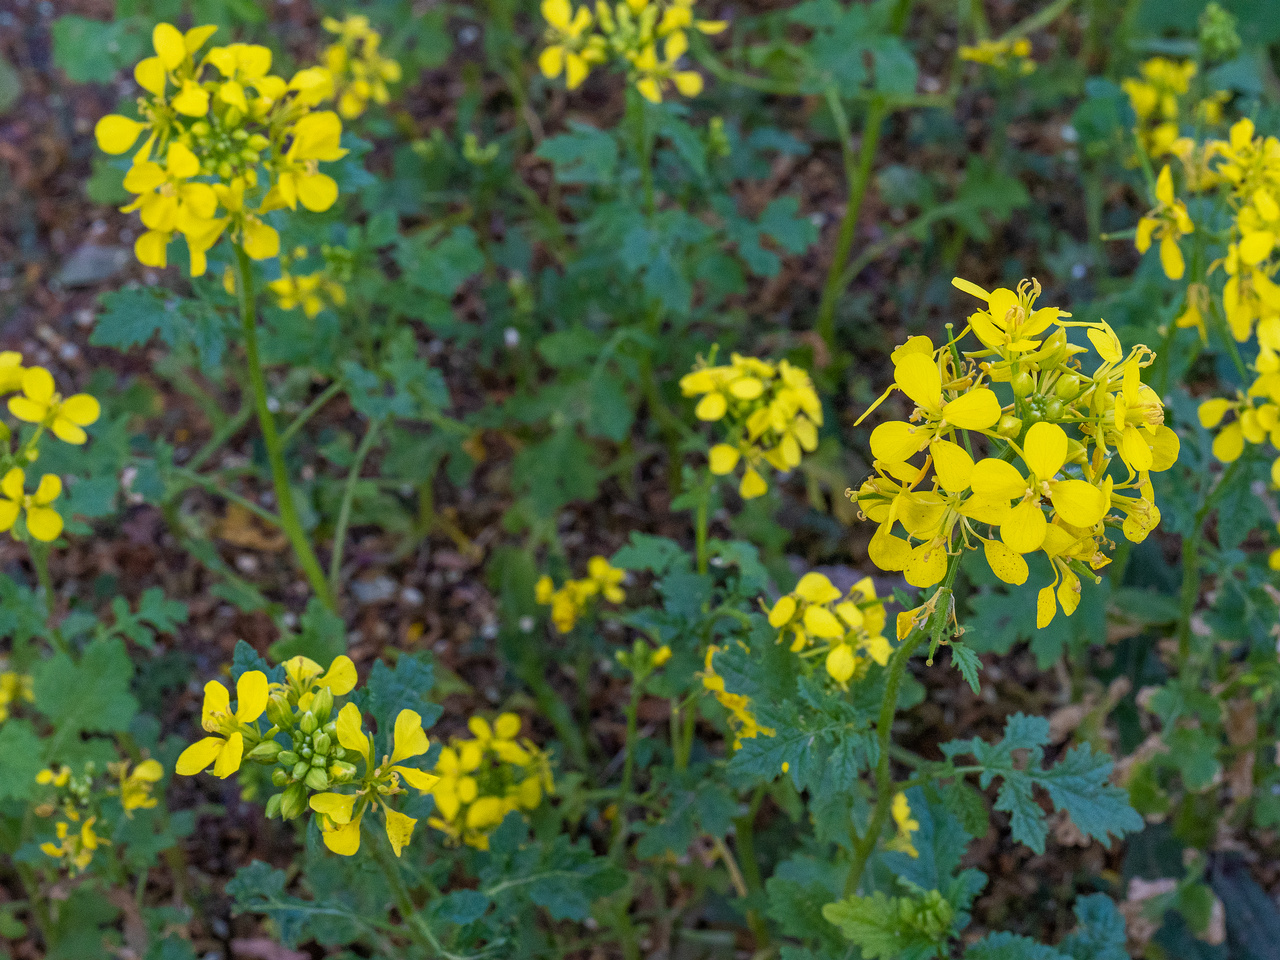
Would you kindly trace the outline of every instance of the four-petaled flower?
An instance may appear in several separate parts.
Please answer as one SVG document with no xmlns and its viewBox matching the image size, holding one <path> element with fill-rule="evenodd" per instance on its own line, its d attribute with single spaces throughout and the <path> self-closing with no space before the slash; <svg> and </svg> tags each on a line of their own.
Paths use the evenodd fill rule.
<svg viewBox="0 0 1280 960">
<path fill-rule="evenodd" d="M 258 732 L 250 726 L 262 715 L 267 706 L 269 687 L 265 673 L 256 670 L 244 672 L 236 683 L 237 705 L 235 712 L 231 712 L 229 692 L 219 681 L 209 681 L 205 686 L 202 713 L 202 728 L 211 734 L 186 748 L 178 759 L 175 770 L 180 775 L 196 775 L 212 765 L 214 775 L 224 779 L 237 771 L 243 758 L 246 732 L 256 740 Z"/>
</svg>

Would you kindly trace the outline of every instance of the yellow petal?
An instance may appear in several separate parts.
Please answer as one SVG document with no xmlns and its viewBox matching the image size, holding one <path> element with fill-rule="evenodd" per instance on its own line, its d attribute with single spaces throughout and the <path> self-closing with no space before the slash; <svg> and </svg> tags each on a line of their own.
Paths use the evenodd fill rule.
<svg viewBox="0 0 1280 960">
<path fill-rule="evenodd" d="M 1011 549 L 1022 555 L 1039 549 L 1045 538 L 1047 522 L 1039 505 L 1035 499 L 1026 499 L 1012 509 L 1000 528 L 1001 538 Z"/>
<path fill-rule="evenodd" d="M 221 683 L 211 679 L 205 684 L 202 711 L 202 727 L 206 730 L 211 732 L 217 729 L 222 716 L 229 713 L 230 699 L 229 690 Z"/>
<path fill-rule="evenodd" d="M 20 504 L 11 500 L 0 500 L 0 532 L 10 530 L 16 521 L 20 511 Z"/>
<path fill-rule="evenodd" d="M 251 220 L 246 222 L 244 230 L 244 245 L 245 251 L 252 259 L 259 260 L 269 259 L 279 255 L 280 243 L 278 232 L 269 225 L 257 220 Z"/>
<path fill-rule="evenodd" d="M 946 574 L 948 555 L 946 549 L 941 544 L 931 541 L 922 544 L 913 549 L 904 570 L 904 576 L 908 583 L 919 588 L 929 587 L 941 581 Z"/>
<path fill-rule="evenodd" d="M 926 411 L 936 414 L 942 406 L 941 376 L 931 356 L 916 354 L 908 354 L 895 364 L 895 382 L 902 391 L 919 406 Z"/>
<path fill-rule="evenodd" d="M 709 467 L 712 473 L 716 475 L 724 475 L 733 471 L 740 458 L 740 451 L 735 447 L 725 444 L 717 444 L 711 448 L 708 455 Z"/>
<path fill-rule="evenodd" d="M 1023 495 L 1027 488 L 1027 481 L 1011 463 L 993 458 L 984 458 L 974 466 L 970 479 L 970 484 L 975 493 L 984 497 L 999 498 L 1006 501 Z"/>
<path fill-rule="evenodd" d="M 175 772 L 180 775 L 189 776 L 197 774 L 209 767 L 217 758 L 224 744 L 221 737 L 205 737 L 187 747 L 179 757 L 175 765 Z"/>
<path fill-rule="evenodd" d="M 1229 463 L 1238 459 L 1243 453 L 1245 442 L 1242 428 L 1237 420 L 1222 429 L 1213 441 L 1212 452 L 1217 459 L 1224 463 Z M 13 400 L 10 404 L 12 410 Z"/>
<path fill-rule="evenodd" d="M 987 303 L 990 299 L 990 294 L 985 290 L 979 286 L 963 278 L 955 277 L 951 282 L 954 287 L 975 297 Z"/>
<path fill-rule="evenodd" d="M 409 785 L 424 793 L 431 791 L 441 778 L 421 770 L 405 766 L 396 766 L 392 768 L 403 777 Z"/>
<path fill-rule="evenodd" d="M 943 417 L 947 422 L 962 429 L 975 430 L 985 430 L 996 424 L 1001 415 L 1001 406 L 994 392 L 986 388 L 980 388 L 970 391 L 943 406 Z"/>
<path fill-rule="evenodd" d="M 27 528 L 33 537 L 43 542 L 51 542 L 57 539 L 63 528 L 63 519 L 57 511 L 48 507 L 33 507 L 28 509 L 26 518 Z"/>
<path fill-rule="evenodd" d="M 1212 429 L 1218 426 L 1227 412 L 1235 406 L 1234 401 L 1224 398 L 1212 398 L 1201 403 L 1198 408 L 1198 418 L 1202 427 L 1206 429 Z"/>
<path fill-rule="evenodd" d="M 1072 479 L 1053 483 L 1051 490 L 1051 499 L 1056 511 L 1071 526 L 1090 528 L 1102 520 L 1110 506 L 1109 498 L 1099 489 L 1085 481 Z"/>
<path fill-rule="evenodd" d="M 994 574 L 1006 583 L 1020 585 L 1026 581 L 1029 571 L 1024 558 L 998 539 L 983 540 L 984 554 Z"/>
<path fill-rule="evenodd" d="M 213 771 L 214 775 L 224 779 L 230 776 L 239 770 L 243 754 L 243 736 L 237 731 L 230 734 L 222 748 L 218 752 Z"/>
<path fill-rule="evenodd" d="M 158 23 L 153 30 L 153 46 L 158 57 L 167 69 L 172 70 L 181 65 L 187 55 L 187 51 L 182 33 L 173 25 L 166 23 Z"/>
<path fill-rule="evenodd" d="M 575 90 L 583 83 L 589 74 L 589 66 L 584 58 L 579 53 L 568 52 L 565 57 L 565 64 L 566 86 L 569 90 Z"/>
<path fill-rule="evenodd" d="M 165 65 L 159 57 L 148 57 L 138 62 L 134 70 L 135 81 L 146 91 L 158 97 L 164 94 L 166 83 L 166 72 Z"/>
<path fill-rule="evenodd" d="M 100 149 L 109 154 L 118 155 L 130 149 L 146 126 L 141 123 L 117 114 L 110 114 L 101 118 L 95 126 L 95 138 Z"/>
<path fill-rule="evenodd" d="M 396 856 L 400 857 L 403 849 L 411 840 L 417 820 L 386 807 L 385 811 L 387 835 Z"/>
<path fill-rule="evenodd" d="M 345 749 L 356 751 L 368 761 L 369 742 L 362 729 L 362 717 L 359 708 L 352 703 L 347 703 L 340 712 L 336 724 L 336 731 L 339 742 Z"/>
<path fill-rule="evenodd" d="M 826 639 L 836 638 L 845 636 L 846 630 L 837 617 L 824 607 L 816 606 L 811 606 L 805 612 L 803 620 L 806 631 L 811 634 Z"/>
<path fill-rule="evenodd" d="M 342 794 L 331 792 L 314 794 L 308 802 L 311 809 L 328 817 L 336 824 L 343 825 L 351 822 L 355 803 L 358 798 L 358 794 Z"/>
<path fill-rule="evenodd" d="M 414 711 L 405 709 L 399 713 L 395 722 L 393 741 L 394 746 L 391 761 L 394 764 L 406 759 L 424 754 L 429 748 L 429 741 L 422 728 L 420 715 Z"/>
<path fill-rule="evenodd" d="M 974 462 L 966 450 L 954 442 L 936 439 L 930 446 L 930 453 L 933 458 L 938 481 L 945 490 L 953 493 L 960 492 L 968 488 L 974 468 Z"/>
<path fill-rule="evenodd" d="M 1176 239 L 1171 235 L 1167 235 L 1161 239 L 1159 251 L 1160 258 L 1163 269 L 1167 277 L 1172 280 L 1180 280 L 1185 272 L 1185 260 Z M 1272 244 L 1268 243 L 1268 255 Z"/>
<path fill-rule="evenodd" d="M 552 45 L 545 48 L 539 56 L 538 62 L 539 68 L 544 77 L 551 79 L 559 76 L 564 67 L 564 48 L 559 45 Z"/>
<path fill-rule="evenodd" d="M 757 498 L 767 492 L 767 483 L 758 471 L 753 468 L 748 468 L 740 484 L 739 492 L 741 497 L 745 500 Z"/>
<path fill-rule="evenodd" d="M 147 231 L 139 236 L 135 242 L 134 251 L 138 261 L 144 265 L 162 269 L 167 266 L 167 247 L 171 234 L 159 231 Z"/>
<path fill-rule="evenodd" d="M 331 830 L 325 830 L 322 834 L 323 841 L 328 849 L 337 854 L 345 856 L 351 856 L 358 852 L 360 844 L 360 820 L 358 819 L 349 823 L 343 824 Z"/>
<path fill-rule="evenodd" d="M 888 532 L 885 527 L 880 527 L 868 545 L 868 557 L 880 570 L 891 571 L 903 570 L 910 557 L 911 549 L 907 541 Z"/>
<path fill-rule="evenodd" d="M 75 424 L 81 426 L 88 426 L 97 421 L 100 415 L 101 408 L 97 399 L 87 394 L 76 394 L 62 402 L 61 414 Z"/>
<path fill-rule="evenodd" d="M 305 208 L 314 212 L 322 212 L 329 209 L 335 202 L 339 193 L 337 183 L 329 176 L 318 173 L 314 175 L 302 178 L 298 185 L 298 200 Z"/>
<path fill-rule="evenodd" d="M 341 696 L 347 694 L 355 687 L 357 680 L 357 671 L 351 659 L 345 655 L 339 655 L 331 664 L 328 671 L 316 681 L 317 685 L 328 688 L 334 696 Z"/>
<path fill-rule="evenodd" d="M 797 604 L 793 596 L 787 595 L 782 597 L 775 603 L 770 611 L 768 618 L 770 625 L 775 628 L 780 628 L 790 622 L 796 612 Z"/>
<path fill-rule="evenodd" d="M 243 723 L 252 723 L 264 713 L 268 699 L 268 680 L 263 672 L 255 670 L 243 672 L 237 683 L 237 701 L 236 718 Z"/>
<path fill-rule="evenodd" d="M 856 667 L 856 658 L 851 646 L 847 644 L 838 644 L 829 651 L 826 659 L 825 666 L 828 673 L 837 683 L 844 684 L 852 677 Z"/>
<path fill-rule="evenodd" d="M 695 409 L 695 416 L 700 420 L 711 422 L 716 421 L 723 417 L 727 409 L 727 402 L 724 396 L 716 391 L 706 395 L 700 400 Z"/>
<path fill-rule="evenodd" d="M 1038 592 L 1037 607 L 1037 629 L 1043 629 L 1051 623 L 1056 613 L 1056 605 L 1053 587 L 1044 587 Z"/>
<path fill-rule="evenodd" d="M 1122 432 L 1119 446 L 1123 459 L 1136 471 L 1146 471 L 1150 469 L 1154 461 L 1154 457 L 1152 449 L 1148 442 L 1148 433 L 1129 423 Z"/>
<path fill-rule="evenodd" d="M 1062 428 L 1055 424 L 1037 421 L 1028 431 L 1023 448 L 1023 458 L 1031 472 L 1041 480 L 1048 480 L 1054 477 L 1064 464 L 1068 447 L 1068 438 Z"/>
<path fill-rule="evenodd" d="M 888 421 L 879 425 L 873 430 L 870 440 L 871 449 L 875 459 L 893 463 L 907 460 L 921 449 L 929 439 L 927 431 L 917 429 L 910 424 L 902 421 Z"/>
<path fill-rule="evenodd" d="M 793 592 L 797 596 L 811 604 L 824 604 L 833 602 L 842 596 L 841 592 L 837 589 L 825 575 L 817 572 L 810 572 L 801 577 Z"/>
</svg>

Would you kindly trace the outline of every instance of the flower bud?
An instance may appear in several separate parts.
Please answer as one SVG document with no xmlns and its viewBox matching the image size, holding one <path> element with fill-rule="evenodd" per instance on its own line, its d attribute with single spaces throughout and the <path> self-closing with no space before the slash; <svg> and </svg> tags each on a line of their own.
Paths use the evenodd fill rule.
<svg viewBox="0 0 1280 960">
<path fill-rule="evenodd" d="M 1035 386 L 1034 381 L 1029 372 L 1023 371 L 1012 377 L 1011 385 L 1015 396 L 1022 399 L 1031 393 Z"/>
<path fill-rule="evenodd" d="M 340 746 L 334 746 L 332 752 L 332 756 L 337 760 L 341 760 L 345 759 L 346 753 L 346 749 Z"/>
<path fill-rule="evenodd" d="M 1017 437 L 1021 433 L 1022 425 L 1022 420 L 1011 415 L 1004 415 L 998 423 L 996 432 L 1002 437 L 1011 438 Z"/>
<path fill-rule="evenodd" d="M 1068 438 L 1068 449 L 1066 461 L 1072 463 L 1078 463 L 1083 464 L 1087 459 L 1087 450 L 1081 442 L 1073 438 Z"/>
<path fill-rule="evenodd" d="M 328 756 L 332 741 L 328 734 L 321 732 L 314 735 L 313 741 L 315 754 L 319 756 Z"/>
<path fill-rule="evenodd" d="M 259 762 L 273 763 L 282 752 L 282 746 L 274 740 L 264 740 L 246 754 L 247 759 Z"/>
<path fill-rule="evenodd" d="M 329 718 L 334 702 L 333 693 L 326 687 L 316 693 L 310 709 L 321 726 L 325 725 Z"/>
<path fill-rule="evenodd" d="M 348 781 L 354 778 L 356 774 L 356 768 L 353 764 L 344 762 L 334 762 L 328 768 L 328 774 L 331 782 L 343 782 Z"/>
<path fill-rule="evenodd" d="M 300 759 L 299 755 L 295 752 L 291 751 L 282 751 L 277 758 L 278 762 L 283 766 L 288 767 L 292 766 L 298 763 Z"/>
<path fill-rule="evenodd" d="M 310 765 L 308 761 L 304 760 L 300 760 L 294 767 L 292 771 L 292 777 L 296 780 L 301 780 L 306 776 L 310 769 Z"/>
<path fill-rule="evenodd" d="M 265 809 L 265 815 L 267 819 L 273 819 L 280 815 L 282 803 L 282 794 L 273 794 L 267 801 Z"/>
<path fill-rule="evenodd" d="M 1056 422 L 1062 417 L 1064 410 L 1064 406 L 1061 400 L 1053 399 L 1044 407 L 1044 418 L 1052 422 Z"/>
<path fill-rule="evenodd" d="M 274 786 L 281 787 L 286 786 L 289 781 L 289 775 L 285 770 L 278 768 L 272 771 L 271 779 Z"/>
<path fill-rule="evenodd" d="M 306 808 L 306 799 L 307 795 L 305 786 L 300 781 L 288 786 L 281 796 L 280 814 L 284 820 L 290 820 L 302 814 Z"/>
<path fill-rule="evenodd" d="M 315 732 L 319 725 L 316 717 L 314 713 L 309 710 L 303 713 L 299 723 L 299 727 L 303 733 L 310 735 Z"/>
<path fill-rule="evenodd" d="M 323 791 L 328 789 L 329 785 L 329 780 L 324 768 L 316 767 L 310 770 L 305 779 L 305 784 L 312 789 L 318 791 Z"/>
<path fill-rule="evenodd" d="M 274 725 L 283 729 L 290 729 L 294 723 L 294 717 L 293 712 L 289 705 L 287 698 L 283 693 L 277 692 L 268 699 L 266 713 L 269 721 Z"/>
<path fill-rule="evenodd" d="M 1057 382 L 1055 390 L 1057 397 L 1064 401 L 1069 401 L 1075 398 L 1079 395 L 1081 387 L 1081 381 L 1079 376 L 1075 374 L 1068 374 L 1061 377 Z"/>
</svg>

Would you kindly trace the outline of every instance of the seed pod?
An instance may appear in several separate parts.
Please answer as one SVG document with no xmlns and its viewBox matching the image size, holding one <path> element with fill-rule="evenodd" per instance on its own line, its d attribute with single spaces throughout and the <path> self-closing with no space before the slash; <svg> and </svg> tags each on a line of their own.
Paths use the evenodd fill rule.
<svg viewBox="0 0 1280 960">
<path fill-rule="evenodd" d="M 283 767 L 290 767 L 298 763 L 300 759 L 299 755 L 293 751 L 282 751 L 276 759 Z"/>
<path fill-rule="evenodd" d="M 322 791 L 327 790 L 329 786 L 329 780 L 324 768 L 316 767 L 310 770 L 305 779 L 305 784 L 313 790 Z"/>
<path fill-rule="evenodd" d="M 247 753 L 248 759 L 260 762 L 271 763 L 275 761 L 282 751 L 281 745 L 277 742 L 273 740 L 264 740 Z"/>
<path fill-rule="evenodd" d="M 283 794 L 274 794 L 268 798 L 265 809 L 265 816 L 269 819 L 273 819 L 280 815 L 282 803 Z"/>
<path fill-rule="evenodd" d="M 319 756 L 327 756 L 330 751 L 332 741 L 328 734 L 320 732 L 313 736 L 314 752 Z"/>
<path fill-rule="evenodd" d="M 303 783 L 297 782 L 288 786 L 282 794 L 280 813 L 283 819 L 290 820 L 302 814 L 306 808 L 306 789 Z"/>
<path fill-rule="evenodd" d="M 299 727 L 303 733 L 310 735 L 317 729 L 319 725 L 315 714 L 308 710 L 303 713 L 299 721 Z"/>
</svg>

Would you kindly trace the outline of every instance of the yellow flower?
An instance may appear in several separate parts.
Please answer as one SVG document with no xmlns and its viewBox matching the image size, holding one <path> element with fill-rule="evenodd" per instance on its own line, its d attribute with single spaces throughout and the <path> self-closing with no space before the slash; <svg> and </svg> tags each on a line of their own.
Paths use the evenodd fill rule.
<svg viewBox="0 0 1280 960">
<path fill-rule="evenodd" d="M 846 595 L 836 588 L 825 575 L 810 571 L 802 577 L 792 592 L 779 598 L 770 609 L 768 617 L 770 625 L 779 631 L 779 643 L 789 634 L 791 652 L 800 652 L 813 645 L 826 650 L 825 667 L 829 676 L 843 688 L 855 675 L 864 676 L 871 662 L 885 666 L 892 652 L 891 644 L 883 635 L 886 618 L 883 603 L 877 599 L 874 583 L 868 576 L 855 584 Z"/>
<path fill-rule="evenodd" d="M 587 36 L 594 19 L 585 4 L 574 10 L 569 0 L 542 0 L 541 12 L 548 25 L 547 36 L 548 43 L 539 56 L 539 69 L 546 78 L 553 79 L 564 73 L 568 90 L 577 89 L 586 79 L 593 64 L 603 61 L 603 45 L 598 37 Z"/>
<path fill-rule="evenodd" d="M 82 444 L 88 439 L 83 428 L 96 422 L 100 415 L 100 403 L 89 394 L 77 394 L 64 399 L 56 391 L 52 375 L 42 367 L 32 367 L 23 371 L 21 383 L 22 395 L 9 398 L 9 412 L 20 421 L 40 424 L 50 429 L 56 437 L 65 442 L 77 445 Z"/>
<path fill-rule="evenodd" d="M 56 540 L 63 528 L 63 520 L 59 513 L 49 505 L 61 495 L 62 483 L 57 475 L 46 474 L 42 476 L 36 492 L 29 495 L 25 493 L 25 473 L 20 467 L 12 467 L 0 481 L 0 531 L 12 529 L 21 511 L 25 510 L 27 531 L 36 539 L 47 543 Z"/>
<path fill-rule="evenodd" d="M 330 17 L 323 18 L 322 24 L 326 30 L 339 35 L 339 42 L 330 46 L 325 53 L 326 68 L 333 79 L 338 99 L 338 112 L 343 118 L 351 119 L 363 113 L 371 99 L 378 104 L 388 103 L 390 96 L 387 84 L 398 82 L 401 77 L 401 67 L 395 60 L 381 56 L 378 50 L 381 39 L 380 34 L 371 28 L 368 18 L 362 15 L 349 15 L 341 23 Z"/>
<path fill-rule="evenodd" d="M 221 102 L 236 108 L 243 114 L 249 114 L 250 108 L 246 95 L 246 87 L 252 87 L 263 81 L 268 75 L 272 60 L 272 53 L 269 48 L 252 44 L 235 43 L 211 49 L 205 57 L 221 74 L 224 79 L 217 85 L 216 98 Z M 275 82 L 268 82 L 267 86 L 272 93 L 279 95 Z M 279 78 L 270 78 L 275 81 Z"/>
<path fill-rule="evenodd" d="M 132 810 L 154 808 L 159 801 L 151 794 L 154 784 L 163 777 L 163 769 L 160 763 L 154 759 L 147 759 L 138 764 L 130 772 L 128 763 L 118 764 L 119 794 L 122 807 L 127 817 L 132 817 Z"/>
<path fill-rule="evenodd" d="M 2 670 L 0 674 L 0 723 L 9 718 L 12 705 L 19 701 L 34 702 L 33 681 L 31 676 L 10 670 Z"/>
<path fill-rule="evenodd" d="M 299 202 L 308 210 L 319 212 L 329 209 L 337 199 L 338 189 L 336 181 L 318 170 L 318 163 L 335 161 L 345 156 L 348 151 L 340 146 L 341 122 L 337 114 L 331 111 L 307 113 L 291 129 L 292 142 L 276 169 L 276 180 L 264 204 L 269 209 L 281 204 L 295 210 Z"/>
<path fill-rule="evenodd" d="M 688 48 L 687 36 L 682 32 L 676 32 L 666 37 L 663 43 L 661 60 L 658 55 L 658 46 L 656 42 L 647 44 L 632 61 L 632 67 L 636 75 L 636 89 L 648 100 L 654 103 L 661 103 L 663 84 L 669 82 L 683 95 L 690 97 L 698 95 L 703 89 L 703 78 L 697 71 L 678 69 L 678 62 Z"/>
<path fill-rule="evenodd" d="M 888 849 L 904 853 L 913 858 L 918 858 L 919 854 L 912 841 L 912 834 L 920 829 L 920 823 L 913 818 L 908 799 L 904 792 L 897 792 L 892 799 L 890 810 L 897 832 L 896 836 L 884 846 Z"/>
<path fill-rule="evenodd" d="M 625 593 L 621 586 L 626 576 L 626 571 L 612 567 L 607 558 L 598 555 L 592 557 L 588 562 L 587 578 L 595 587 L 596 591 L 610 603 L 618 604 L 625 601 Z"/>
<path fill-rule="evenodd" d="M 1164 165 L 1157 179 L 1156 190 L 1157 206 L 1139 221 L 1134 243 L 1140 254 L 1149 250 L 1153 237 L 1160 239 L 1160 260 L 1166 276 L 1173 280 L 1181 279 L 1185 271 L 1185 261 L 1177 239 L 1194 231 L 1194 226 L 1183 202 L 1175 197 L 1170 166 Z M 1255 264 L 1269 254 L 1273 235 L 1260 231 L 1254 238 L 1265 241 L 1265 253 L 1248 263 Z M 1271 201 L 1276 218 L 1280 220 L 1280 209 Z M 1262 249 L 1263 244 L 1257 244 L 1251 249 L 1254 253 Z"/>
<path fill-rule="evenodd" d="M 998 70 L 1013 70 L 1022 75 L 1027 75 L 1035 70 L 1035 62 L 1029 59 L 1031 52 L 1031 44 L 1025 37 L 1012 40 L 984 40 L 973 46 L 962 46 L 959 51 L 959 59 L 990 66 Z"/>
<path fill-rule="evenodd" d="M 228 689 L 216 680 L 206 683 L 202 711 L 202 728 L 215 735 L 206 737 L 187 747 L 179 757 L 175 769 L 178 774 L 188 776 L 198 774 L 212 765 L 214 775 L 225 779 L 239 769 L 244 753 L 244 736 L 247 732 L 254 740 L 258 735 L 256 728 L 251 726 L 266 710 L 269 686 L 266 675 L 260 671 L 245 671 L 237 682 L 237 707 L 234 713 L 230 710 L 230 699 Z"/>
<path fill-rule="evenodd" d="M 723 678 L 716 673 L 713 663 L 714 657 L 719 648 L 715 646 L 708 646 L 705 657 L 705 668 L 702 674 L 703 685 L 730 714 L 730 723 L 734 736 L 734 749 L 738 749 L 743 739 L 753 739 L 759 735 L 774 736 L 776 732 L 773 728 L 761 726 L 758 722 L 751 706 L 750 698 L 744 695 L 727 692 Z"/>
<path fill-rule="evenodd" d="M 85 870 L 92 860 L 94 854 L 100 845 L 109 844 L 108 840 L 98 837 L 94 829 L 97 817 L 89 817 L 73 832 L 70 826 L 79 819 L 75 811 L 69 811 L 69 818 L 73 823 L 59 820 L 55 826 L 55 833 L 59 843 L 46 842 L 41 844 L 40 850 L 48 856 L 58 859 L 66 859 L 73 874 Z"/>
</svg>

